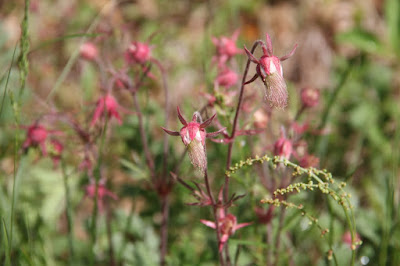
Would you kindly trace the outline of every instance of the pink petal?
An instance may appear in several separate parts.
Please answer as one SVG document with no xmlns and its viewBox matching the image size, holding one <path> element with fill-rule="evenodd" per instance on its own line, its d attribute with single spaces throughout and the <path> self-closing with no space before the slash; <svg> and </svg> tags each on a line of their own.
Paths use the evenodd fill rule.
<svg viewBox="0 0 400 266">
<path fill-rule="evenodd" d="M 216 227 L 215 223 L 207 220 L 200 219 L 200 222 L 207 226 L 212 228 L 215 229 L 216 229 Z"/>
</svg>

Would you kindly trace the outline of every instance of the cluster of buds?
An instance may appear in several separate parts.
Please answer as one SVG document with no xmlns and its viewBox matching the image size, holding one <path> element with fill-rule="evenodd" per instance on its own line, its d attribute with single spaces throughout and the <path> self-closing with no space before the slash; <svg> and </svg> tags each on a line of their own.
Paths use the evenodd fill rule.
<svg viewBox="0 0 400 266">
<path fill-rule="evenodd" d="M 285 81 L 283 77 L 283 71 L 282 67 L 281 62 L 286 60 L 293 55 L 298 45 L 295 45 L 291 52 L 284 56 L 279 58 L 273 54 L 273 49 L 271 40 L 269 35 L 266 33 L 266 42 L 261 44 L 261 47 L 263 51 L 263 54 L 259 60 L 245 47 L 245 51 L 250 61 L 257 64 L 256 69 L 256 73 L 253 78 L 246 82 L 246 84 L 250 83 L 254 81 L 259 77 L 260 77 L 264 84 L 266 88 L 266 97 L 272 107 L 283 108 L 287 107 L 288 99 L 288 94 L 286 85 Z"/>
<path fill-rule="evenodd" d="M 205 128 L 211 124 L 216 115 L 215 114 L 210 118 L 202 123 L 197 122 L 200 118 L 199 114 L 196 111 L 194 114 L 191 121 L 188 123 L 182 115 L 179 107 L 177 107 L 178 117 L 183 126 L 179 132 L 175 131 L 171 131 L 167 129 L 161 128 L 168 134 L 174 136 L 181 136 L 182 141 L 187 148 L 190 159 L 192 164 L 202 172 L 204 173 L 207 168 L 207 160 L 205 146 L 205 142 L 206 138 L 214 137 L 225 130 L 224 128 L 216 132 L 206 133 Z"/>
</svg>

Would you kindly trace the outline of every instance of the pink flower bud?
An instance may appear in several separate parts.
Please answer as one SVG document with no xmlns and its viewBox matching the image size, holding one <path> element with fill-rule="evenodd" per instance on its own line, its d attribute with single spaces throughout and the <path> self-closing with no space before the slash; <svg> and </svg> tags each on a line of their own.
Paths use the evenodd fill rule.
<svg viewBox="0 0 400 266">
<path fill-rule="evenodd" d="M 288 139 L 286 139 L 283 133 L 281 133 L 281 137 L 275 142 L 274 147 L 274 155 L 276 156 L 280 156 L 286 159 L 290 159 L 291 155 L 293 151 L 293 147 L 292 142 Z"/>
<path fill-rule="evenodd" d="M 149 60 L 151 56 L 151 50 L 150 46 L 144 43 L 136 42 L 132 42 L 125 53 L 125 58 L 126 60 L 129 64 L 136 63 L 142 64 Z"/>
<path fill-rule="evenodd" d="M 217 54 L 217 60 L 220 66 L 221 65 L 222 65 L 228 60 L 237 54 L 239 54 L 243 52 L 236 46 L 236 42 L 238 38 L 239 32 L 237 29 L 234 33 L 230 38 L 223 36 L 219 39 L 215 37 L 212 38 L 212 43 L 216 46 Z"/>
<path fill-rule="evenodd" d="M 37 124 L 32 124 L 34 125 L 29 126 L 27 130 L 27 134 L 26 139 L 22 146 L 24 150 L 30 147 L 35 147 L 39 146 L 42 152 L 42 155 L 45 156 L 47 155 L 47 151 L 45 143 L 46 140 L 48 135 L 48 131 L 42 126 Z"/>
<path fill-rule="evenodd" d="M 301 100 L 304 107 L 306 107 L 310 108 L 315 106 L 318 105 L 320 97 L 320 93 L 318 89 L 309 87 L 306 87 L 301 90 Z"/>
<path fill-rule="evenodd" d="M 106 188 L 104 184 L 99 183 L 97 187 L 97 205 L 99 210 L 101 211 L 103 210 L 104 202 L 105 197 L 109 197 L 113 199 L 113 200 L 117 200 L 119 198 L 115 194 Z M 95 182 L 91 182 L 90 184 L 85 187 L 86 192 L 86 196 L 94 199 L 96 196 L 96 186 Z"/>
<path fill-rule="evenodd" d="M 97 103 L 95 111 L 91 122 L 91 126 L 92 126 L 97 122 L 99 118 L 107 113 L 109 118 L 110 117 L 115 117 L 120 125 L 121 124 L 122 124 L 121 118 L 117 110 L 119 106 L 116 100 L 111 94 L 108 94 L 98 100 Z"/>
<path fill-rule="evenodd" d="M 238 80 L 238 76 L 237 73 L 227 68 L 226 69 L 220 72 L 216 79 L 216 83 L 220 86 L 227 88 L 228 88 L 236 84 Z"/>
<path fill-rule="evenodd" d="M 259 129 L 264 128 L 266 128 L 269 120 L 269 115 L 265 113 L 262 109 L 258 109 L 255 113 L 254 111 L 254 126 Z"/>
<path fill-rule="evenodd" d="M 82 44 L 82 46 L 80 48 L 80 56 L 84 59 L 91 61 L 95 60 L 98 56 L 98 50 L 96 46 L 91 42 L 89 42 Z"/>
<path fill-rule="evenodd" d="M 355 249 L 357 244 L 356 243 L 361 241 L 361 239 L 358 233 L 355 234 L 354 241 L 352 241 L 352 236 L 350 231 L 346 231 L 343 235 L 342 237 L 342 241 L 353 249 Z"/>
</svg>

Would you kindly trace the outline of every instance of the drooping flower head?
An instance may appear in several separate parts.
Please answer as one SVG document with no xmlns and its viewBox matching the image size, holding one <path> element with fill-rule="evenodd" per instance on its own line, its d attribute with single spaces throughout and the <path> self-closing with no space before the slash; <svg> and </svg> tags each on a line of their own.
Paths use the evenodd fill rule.
<svg viewBox="0 0 400 266">
<path fill-rule="evenodd" d="M 257 64 L 256 69 L 256 73 L 252 79 L 246 82 L 246 84 L 253 82 L 256 78 L 260 77 L 264 83 L 266 88 L 266 97 L 272 107 L 283 108 L 287 106 L 288 98 L 288 94 L 286 84 L 283 77 L 283 71 L 282 67 L 281 62 L 286 60 L 293 55 L 297 47 L 296 44 L 289 54 L 279 58 L 273 54 L 273 49 L 271 40 L 269 35 L 266 33 L 266 43 L 263 42 L 261 45 L 263 52 L 263 54 L 260 59 L 255 58 L 253 54 L 245 47 L 245 51 L 248 57 L 252 62 Z"/>
<path fill-rule="evenodd" d="M 222 252 L 222 250 L 226 242 L 228 241 L 229 237 L 235 233 L 235 231 L 243 227 L 250 225 L 252 223 L 245 223 L 237 224 L 237 217 L 232 214 L 226 214 L 225 216 L 224 212 L 220 212 L 220 216 L 218 220 L 218 227 L 220 237 L 219 246 L 219 252 Z M 215 223 L 215 222 L 210 221 L 206 220 L 200 220 L 203 224 L 214 229 L 218 228 L 217 227 Z"/>
<path fill-rule="evenodd" d="M 228 88 L 236 84 L 239 78 L 236 72 L 228 68 L 223 69 L 225 70 L 220 71 L 220 72 L 216 78 L 215 82 L 220 86 L 227 88 Z"/>
<path fill-rule="evenodd" d="M 119 124 L 122 124 L 121 118 L 117 109 L 118 109 L 119 106 L 115 98 L 110 94 L 106 94 L 106 95 L 100 98 L 97 102 L 95 111 L 91 122 L 91 126 L 95 125 L 99 118 L 107 113 L 109 118 L 114 116 L 117 120 Z"/>
<path fill-rule="evenodd" d="M 200 117 L 196 111 L 194 114 L 191 121 L 188 123 L 182 115 L 179 107 L 177 107 L 178 117 L 183 126 L 179 132 L 173 131 L 162 128 L 167 134 L 174 136 L 181 136 L 182 141 L 187 148 L 190 159 L 193 165 L 201 171 L 204 172 L 207 167 L 207 161 L 205 149 L 205 139 L 211 137 L 215 136 L 222 132 L 225 128 L 222 129 L 216 132 L 206 133 L 205 128 L 210 125 L 214 118 L 215 118 L 216 114 L 202 123 L 199 123 Z"/>
</svg>

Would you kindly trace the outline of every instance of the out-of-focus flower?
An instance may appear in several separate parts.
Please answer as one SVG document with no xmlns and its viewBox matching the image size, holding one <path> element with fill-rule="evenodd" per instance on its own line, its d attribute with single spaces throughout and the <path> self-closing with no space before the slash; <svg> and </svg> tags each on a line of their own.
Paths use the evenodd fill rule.
<svg viewBox="0 0 400 266">
<path fill-rule="evenodd" d="M 235 231 L 246 226 L 250 225 L 252 223 L 245 223 L 237 224 L 237 219 L 235 215 L 229 214 L 225 215 L 224 212 L 220 212 L 220 216 L 218 220 L 218 228 L 220 236 L 219 245 L 219 252 L 222 252 L 222 250 L 226 242 L 228 241 L 229 237 L 235 233 Z M 200 221 L 205 225 L 214 229 L 217 229 L 215 222 L 210 221 L 201 219 Z"/>
<path fill-rule="evenodd" d="M 286 159 L 290 159 L 291 156 L 293 151 L 293 146 L 292 141 L 286 138 L 284 133 L 282 129 L 280 138 L 275 142 L 274 147 L 274 155 L 282 157 Z"/>
<path fill-rule="evenodd" d="M 126 60 L 128 64 L 139 63 L 139 64 L 143 64 L 149 60 L 151 56 L 151 48 L 148 44 L 135 41 L 129 45 L 129 46 L 125 53 L 125 60 Z"/>
<path fill-rule="evenodd" d="M 228 68 L 226 68 L 220 72 L 216 78 L 215 82 L 220 86 L 227 88 L 229 88 L 237 83 L 238 79 L 238 76 L 236 72 Z"/>
<path fill-rule="evenodd" d="M 97 102 L 95 111 L 91 122 L 91 126 L 95 125 L 99 118 L 104 115 L 107 114 L 109 118 L 114 117 L 116 118 L 119 124 L 122 124 L 122 121 L 118 111 L 117 110 L 119 106 L 115 98 L 110 94 L 106 94 L 105 96 L 100 98 Z"/>
<path fill-rule="evenodd" d="M 311 154 L 305 153 L 305 155 L 300 158 L 299 163 L 300 166 L 304 168 L 314 167 L 314 168 L 318 167 L 319 163 L 319 158 Z"/>
<path fill-rule="evenodd" d="M 350 246 L 353 250 L 356 249 L 357 246 L 361 241 L 360 235 L 357 233 L 355 234 L 354 241 L 352 241 L 352 235 L 350 231 L 346 231 L 343 235 L 342 237 L 342 241 L 346 244 Z"/>
<path fill-rule="evenodd" d="M 289 54 L 284 56 L 280 58 L 276 57 L 273 53 L 273 49 L 271 40 L 269 35 L 266 33 L 266 43 L 262 43 L 263 56 L 259 59 L 255 58 L 253 54 L 245 47 L 245 51 L 248 57 L 252 62 L 257 64 L 256 69 L 256 73 L 253 78 L 246 82 L 245 84 L 251 83 L 259 77 L 261 78 L 265 85 L 266 89 L 266 97 L 272 107 L 283 108 L 287 106 L 288 98 L 288 94 L 286 85 L 285 81 L 283 77 L 283 72 L 281 62 L 282 61 L 286 60 L 293 55 L 297 47 L 297 44 Z"/>
<path fill-rule="evenodd" d="M 237 47 L 236 44 L 239 34 L 239 30 L 236 30 L 230 38 L 223 36 L 220 38 L 212 37 L 212 41 L 215 46 L 216 46 L 217 54 L 216 58 L 214 58 L 214 61 L 217 61 L 219 66 L 221 66 L 227 61 L 234 56 L 242 53 L 242 50 Z"/>
<path fill-rule="evenodd" d="M 259 109 L 253 114 L 254 118 L 254 126 L 259 129 L 266 128 L 269 120 L 269 115 L 265 113 L 262 109 Z"/>
<path fill-rule="evenodd" d="M 262 224 L 269 224 L 273 217 L 273 211 L 275 207 L 274 205 L 270 205 L 268 209 L 266 210 L 262 208 L 258 207 L 256 207 L 255 212 L 258 219 L 258 222 Z"/>
<path fill-rule="evenodd" d="M 317 105 L 318 105 L 320 97 L 320 92 L 318 89 L 309 87 L 306 87 L 301 90 L 301 100 L 304 107 L 309 108 L 313 107 Z"/>
<path fill-rule="evenodd" d="M 200 117 L 196 111 L 193 116 L 192 121 L 188 123 L 183 117 L 180 111 L 179 107 L 177 107 L 178 117 L 181 122 L 183 126 L 179 132 L 169 130 L 162 128 L 167 134 L 174 136 L 181 136 L 182 141 L 187 148 L 190 159 L 193 165 L 199 169 L 200 171 L 205 172 L 207 165 L 207 160 L 205 150 L 205 139 L 207 138 L 216 136 L 220 133 L 226 129 L 224 128 L 216 132 L 206 133 L 205 128 L 211 124 L 216 115 L 215 114 L 209 119 L 202 123 L 197 122 Z"/>
<path fill-rule="evenodd" d="M 97 48 L 96 45 L 91 42 L 87 42 L 83 44 L 82 44 L 80 48 L 80 56 L 84 59 L 91 61 L 95 60 L 98 56 L 99 53 Z"/>
<path fill-rule="evenodd" d="M 112 192 L 105 187 L 105 185 L 99 182 L 97 186 L 97 205 L 99 210 L 102 211 L 104 207 L 104 201 L 105 197 L 109 197 L 113 199 L 113 200 L 117 200 L 118 199 L 117 195 Z M 95 199 L 96 195 L 96 183 L 93 181 L 91 181 L 90 184 L 85 187 L 86 192 L 86 196 Z"/>
<path fill-rule="evenodd" d="M 23 149 L 26 150 L 30 147 L 40 147 L 43 156 L 47 156 L 46 141 L 48 134 L 48 130 L 46 129 L 42 126 L 37 123 L 35 123 L 27 128 L 27 129 L 26 139 L 22 146 Z"/>
</svg>

